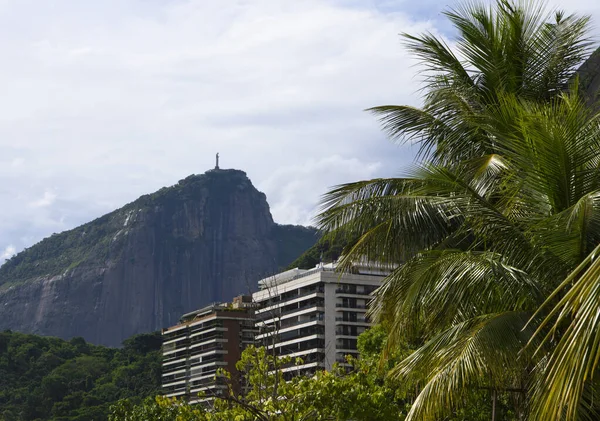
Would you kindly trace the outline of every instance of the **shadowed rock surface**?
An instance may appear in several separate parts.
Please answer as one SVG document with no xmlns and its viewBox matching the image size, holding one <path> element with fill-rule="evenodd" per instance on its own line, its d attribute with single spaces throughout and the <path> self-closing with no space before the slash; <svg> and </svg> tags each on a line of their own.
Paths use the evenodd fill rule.
<svg viewBox="0 0 600 421">
<path fill-rule="evenodd" d="M 0 328 L 67 338 L 81 336 L 92 343 L 116 346 L 133 334 L 153 331 L 176 323 L 182 314 L 214 301 L 230 300 L 234 295 L 254 290 L 258 279 L 286 266 L 317 240 L 316 230 L 307 227 L 274 224 L 264 193 L 257 191 L 244 172 L 237 170 L 212 170 L 202 175 L 189 176 L 176 185 L 142 197 L 118 210 L 72 230 L 53 235 L 10 259 L 0 269 Z"/>
<path fill-rule="evenodd" d="M 600 47 L 581 65 L 577 72 L 579 76 L 580 87 L 584 94 L 589 104 L 596 104 L 596 108 L 600 102 Z"/>
</svg>

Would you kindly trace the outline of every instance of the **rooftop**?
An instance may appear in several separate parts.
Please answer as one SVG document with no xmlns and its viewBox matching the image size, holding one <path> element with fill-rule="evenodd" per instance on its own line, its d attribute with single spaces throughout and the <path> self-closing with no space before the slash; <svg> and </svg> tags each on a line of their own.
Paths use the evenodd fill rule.
<svg viewBox="0 0 600 421">
<path fill-rule="evenodd" d="M 250 309 L 255 307 L 255 305 L 252 301 L 252 297 L 241 295 L 233 299 L 231 303 L 224 303 L 216 302 L 194 311 L 182 315 L 180 319 L 179 324 L 162 330 L 166 332 L 188 324 L 196 320 L 219 311 L 246 312 Z"/>
<path fill-rule="evenodd" d="M 338 261 L 326 264 L 319 264 L 311 269 L 302 269 L 296 268 L 259 280 L 258 284 L 261 291 L 279 285 L 298 279 L 310 276 L 316 273 L 323 272 L 336 272 L 338 267 Z M 386 276 L 395 269 L 396 265 L 383 264 L 374 262 L 362 261 L 358 261 L 352 263 L 352 273 L 357 274 L 379 276 Z"/>
</svg>

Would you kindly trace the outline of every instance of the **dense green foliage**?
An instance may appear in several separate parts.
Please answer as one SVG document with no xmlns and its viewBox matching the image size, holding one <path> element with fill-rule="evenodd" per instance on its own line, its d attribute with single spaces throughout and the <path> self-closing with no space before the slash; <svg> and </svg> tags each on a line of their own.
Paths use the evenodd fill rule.
<svg viewBox="0 0 600 421">
<path fill-rule="evenodd" d="M 386 346 L 392 351 L 404 343 L 416 344 L 416 349 L 394 366 L 390 375 L 418 392 L 407 415 L 408 420 L 438 420 L 461 413 L 470 420 L 484 414 L 470 405 L 486 395 L 493 397 L 486 410 L 492 420 L 599 420 L 600 410 L 598 403 L 600 278 L 600 115 L 581 92 L 575 69 L 590 52 L 587 17 L 569 16 L 559 10 L 548 15 L 540 3 L 500 0 L 493 3 L 466 2 L 446 12 L 457 33 L 454 50 L 434 35 L 406 36 L 408 46 L 425 70 L 423 107 L 385 105 L 371 110 L 380 116 L 385 130 L 397 141 L 415 140 L 421 149 L 417 162 L 402 178 L 366 180 L 338 186 L 325 195 L 319 227 L 327 233 L 341 231 L 355 238 L 345 249 L 341 267 L 350 270 L 353 260 L 365 258 L 387 264 L 399 264 L 378 290 L 370 310 L 373 317 L 389 328 Z"/>
<path fill-rule="evenodd" d="M 302 361 L 294 361 L 289 357 L 277 358 L 266 352 L 265 348 L 248 347 L 243 353 L 237 367 L 248 389 L 243 396 L 237 395 L 230 390 L 222 399 L 218 399 L 209 407 L 198 406 L 192 407 L 181 402 L 160 397 L 148 399 L 139 406 L 127 399 L 112 407 L 111 421 L 129 420 L 134 421 L 162 420 L 167 421 L 297 421 L 308 420 L 398 421 L 404 418 L 406 406 L 405 399 L 397 385 L 385 377 L 386 370 L 378 365 L 379 356 L 384 342 L 379 328 L 364 333 L 358 348 L 364 358 L 357 359 L 348 358 L 349 367 L 335 366 L 330 372 L 320 371 L 313 376 L 298 376 L 286 381 L 280 368 Z M 226 379 L 228 373 L 222 373 Z"/>
<path fill-rule="evenodd" d="M 69 341 L 51 337 L 44 337 L 5 331 L 0 333 L 0 421 L 55 420 L 99 421 L 106 420 L 109 406 L 120 399 L 131 397 L 142 398 L 155 395 L 159 390 L 161 369 L 160 350 L 162 336 L 158 333 L 136 335 L 124 341 L 122 348 L 116 349 L 88 344 L 81 338 L 74 338 Z"/>
</svg>

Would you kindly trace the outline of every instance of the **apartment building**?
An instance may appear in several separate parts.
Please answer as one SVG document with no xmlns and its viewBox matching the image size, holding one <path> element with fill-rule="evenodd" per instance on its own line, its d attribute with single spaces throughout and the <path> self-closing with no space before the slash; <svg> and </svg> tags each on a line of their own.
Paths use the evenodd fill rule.
<svg viewBox="0 0 600 421">
<path fill-rule="evenodd" d="M 255 335 L 254 306 L 250 296 L 241 296 L 235 298 L 231 304 L 213 304 L 182 316 L 179 324 L 162 331 L 163 336 L 162 387 L 164 396 L 182 398 L 192 403 L 213 398 L 220 395 L 229 387 L 224 378 L 216 376 L 217 369 L 224 368 L 232 374 L 231 386 L 238 391 L 241 386 L 236 382 L 237 375 L 235 364 L 240 359 L 241 353 L 249 344 L 253 344 Z M 204 398 L 198 398 L 199 392 L 203 392 Z"/>
<path fill-rule="evenodd" d="M 355 264 L 351 273 L 342 275 L 336 272 L 336 263 L 318 266 L 311 270 L 293 269 L 259 281 L 259 291 L 253 294 L 253 301 L 258 305 L 255 315 L 258 332 L 256 343 L 267 347 L 282 356 L 300 357 L 304 363 L 284 368 L 289 377 L 298 374 L 310 374 L 320 369 L 330 370 L 335 362 L 344 364 L 346 355 L 357 355 L 357 336 L 371 325 L 365 315 L 372 292 L 380 285 L 383 278 L 389 271 L 367 264 Z"/>
</svg>

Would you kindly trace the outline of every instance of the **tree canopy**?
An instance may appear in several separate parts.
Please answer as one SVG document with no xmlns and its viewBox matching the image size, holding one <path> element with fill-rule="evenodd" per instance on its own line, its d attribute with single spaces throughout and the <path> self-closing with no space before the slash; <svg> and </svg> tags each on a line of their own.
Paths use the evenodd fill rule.
<svg viewBox="0 0 600 421">
<path fill-rule="evenodd" d="M 142 399 L 147 396 L 154 396 L 159 392 L 161 371 L 160 349 L 162 341 L 159 333 L 136 335 L 124 341 L 123 347 L 118 349 L 92 345 L 81 338 L 74 338 L 69 341 L 53 338 L 6 331 L 0 333 L 0 421 L 54 420 L 59 421 L 98 421 L 107 420 L 109 405 L 123 398 Z"/>
</svg>

